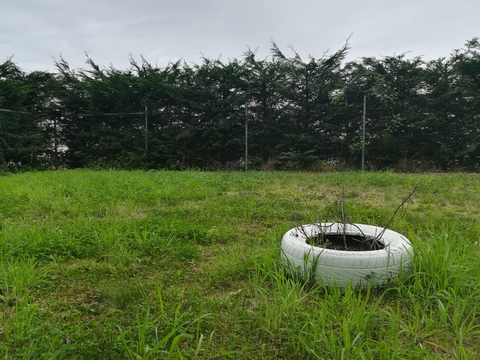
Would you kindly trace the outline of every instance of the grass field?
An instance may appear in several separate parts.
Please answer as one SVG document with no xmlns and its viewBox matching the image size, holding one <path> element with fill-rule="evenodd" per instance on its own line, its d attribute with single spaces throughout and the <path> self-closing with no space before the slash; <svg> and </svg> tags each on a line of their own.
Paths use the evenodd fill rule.
<svg viewBox="0 0 480 360">
<path fill-rule="evenodd" d="M 407 175 L 388 173 L 312 173 L 138 172 L 77 170 L 18 174 L 0 177 L 0 358 L 9 359 L 396 359 L 479 359 L 480 353 L 480 176 L 475 174 Z M 411 274 L 391 287 L 378 290 L 326 289 L 286 277 L 279 260 L 281 238 L 286 231 L 300 223 L 309 223 L 324 219 L 343 192 L 349 221 L 382 226 L 418 182 L 418 189 L 412 203 L 397 215 L 390 228 L 407 236 L 416 250 Z"/>
</svg>

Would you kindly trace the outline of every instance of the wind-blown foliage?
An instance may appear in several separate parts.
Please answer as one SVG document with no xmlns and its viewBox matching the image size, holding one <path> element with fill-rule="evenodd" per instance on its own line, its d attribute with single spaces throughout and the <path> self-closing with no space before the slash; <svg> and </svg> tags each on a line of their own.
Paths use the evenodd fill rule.
<svg viewBox="0 0 480 360">
<path fill-rule="evenodd" d="M 0 125 L 0 168 L 7 166 L 20 166 L 24 168 L 41 168 L 48 164 L 46 158 L 50 150 L 51 134 L 48 130 L 46 116 L 52 112 L 54 107 L 52 103 L 53 94 L 52 90 L 54 83 L 52 74 L 42 72 L 33 72 L 26 75 L 10 57 L 0 67 Z"/>
<path fill-rule="evenodd" d="M 259 59 L 250 48 L 240 59 L 202 59 L 202 63 L 190 65 L 182 61 L 173 62 L 164 67 L 151 64 L 142 57 L 140 62 L 130 57 L 130 69 L 103 68 L 86 55 L 87 69 L 72 69 L 63 57 L 55 61 L 57 73 L 35 72 L 26 75 L 10 58 L 0 65 L 0 109 L 14 110 L 30 114 L 24 125 L 29 131 L 21 131 L 0 115 L 4 145 L 0 162 L 12 162 L 35 167 L 41 158 L 53 158 L 56 166 L 62 154 L 65 165 L 71 167 L 97 166 L 131 168 L 196 168 L 207 169 L 242 168 L 245 161 L 245 127 L 248 126 L 248 168 L 314 169 L 329 166 L 359 166 L 363 144 L 368 168 L 375 169 L 395 168 L 400 170 L 461 168 L 475 170 L 480 166 L 479 128 L 480 100 L 480 42 L 476 37 L 448 57 L 426 62 L 420 57 L 409 59 L 404 54 L 379 58 L 369 57 L 345 63 L 349 42 L 338 51 L 304 59 L 291 47 L 292 56 L 288 56 L 272 41 L 271 58 Z M 367 100 L 365 143 L 362 138 L 363 97 Z"/>
</svg>

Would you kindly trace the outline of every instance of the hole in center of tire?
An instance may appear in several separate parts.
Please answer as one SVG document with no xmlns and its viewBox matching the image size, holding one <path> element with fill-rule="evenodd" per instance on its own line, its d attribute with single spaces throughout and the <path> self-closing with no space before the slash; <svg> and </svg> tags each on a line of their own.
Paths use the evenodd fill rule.
<svg viewBox="0 0 480 360">
<path fill-rule="evenodd" d="M 353 234 L 343 234 L 339 233 L 325 234 L 326 233 L 308 237 L 306 240 L 307 244 L 333 250 L 354 251 L 372 251 L 384 249 L 385 247 L 384 243 L 380 240 L 374 237 Z"/>
</svg>

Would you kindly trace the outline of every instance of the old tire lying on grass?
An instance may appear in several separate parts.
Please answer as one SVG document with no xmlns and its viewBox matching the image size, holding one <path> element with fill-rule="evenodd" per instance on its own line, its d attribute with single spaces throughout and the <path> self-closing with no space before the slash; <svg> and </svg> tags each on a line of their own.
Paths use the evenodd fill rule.
<svg viewBox="0 0 480 360">
<path fill-rule="evenodd" d="M 397 277 L 408 272 L 413 254 L 413 249 L 409 240 L 401 234 L 391 230 L 369 225 L 358 224 L 323 223 L 306 225 L 289 230 L 283 237 L 281 246 L 282 250 L 281 256 L 289 268 L 295 270 L 302 276 L 321 284 L 329 286 L 334 285 L 345 288 L 349 283 L 353 287 L 384 286 L 394 282 Z M 358 251 L 336 250 L 308 244 L 307 240 L 320 234 L 335 234 L 360 235 L 372 238 L 384 232 L 379 241 L 385 246 L 379 250 Z"/>
</svg>

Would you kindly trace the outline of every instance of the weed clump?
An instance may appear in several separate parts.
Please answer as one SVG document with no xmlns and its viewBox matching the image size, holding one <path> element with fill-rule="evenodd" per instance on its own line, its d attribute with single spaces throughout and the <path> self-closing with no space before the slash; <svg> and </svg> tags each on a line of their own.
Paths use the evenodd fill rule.
<svg viewBox="0 0 480 360">
<path fill-rule="evenodd" d="M 402 202 L 396 209 L 388 222 L 380 233 L 374 236 L 364 234 L 358 226 L 348 220 L 345 211 L 344 191 L 343 189 L 341 199 L 336 203 L 339 205 L 340 221 L 330 223 L 324 222 L 314 226 L 315 231 L 309 234 L 302 224 L 297 225 L 297 229 L 306 239 L 307 244 L 333 250 L 356 251 L 371 251 L 384 249 L 385 245 L 382 239 L 385 232 L 393 221 L 399 209 L 403 208 L 406 203 L 411 200 L 417 189 L 418 183 L 414 189 Z M 336 231 L 331 231 L 333 226 L 339 224 Z M 348 225 L 350 229 L 355 229 L 359 231 L 346 230 Z"/>
</svg>

